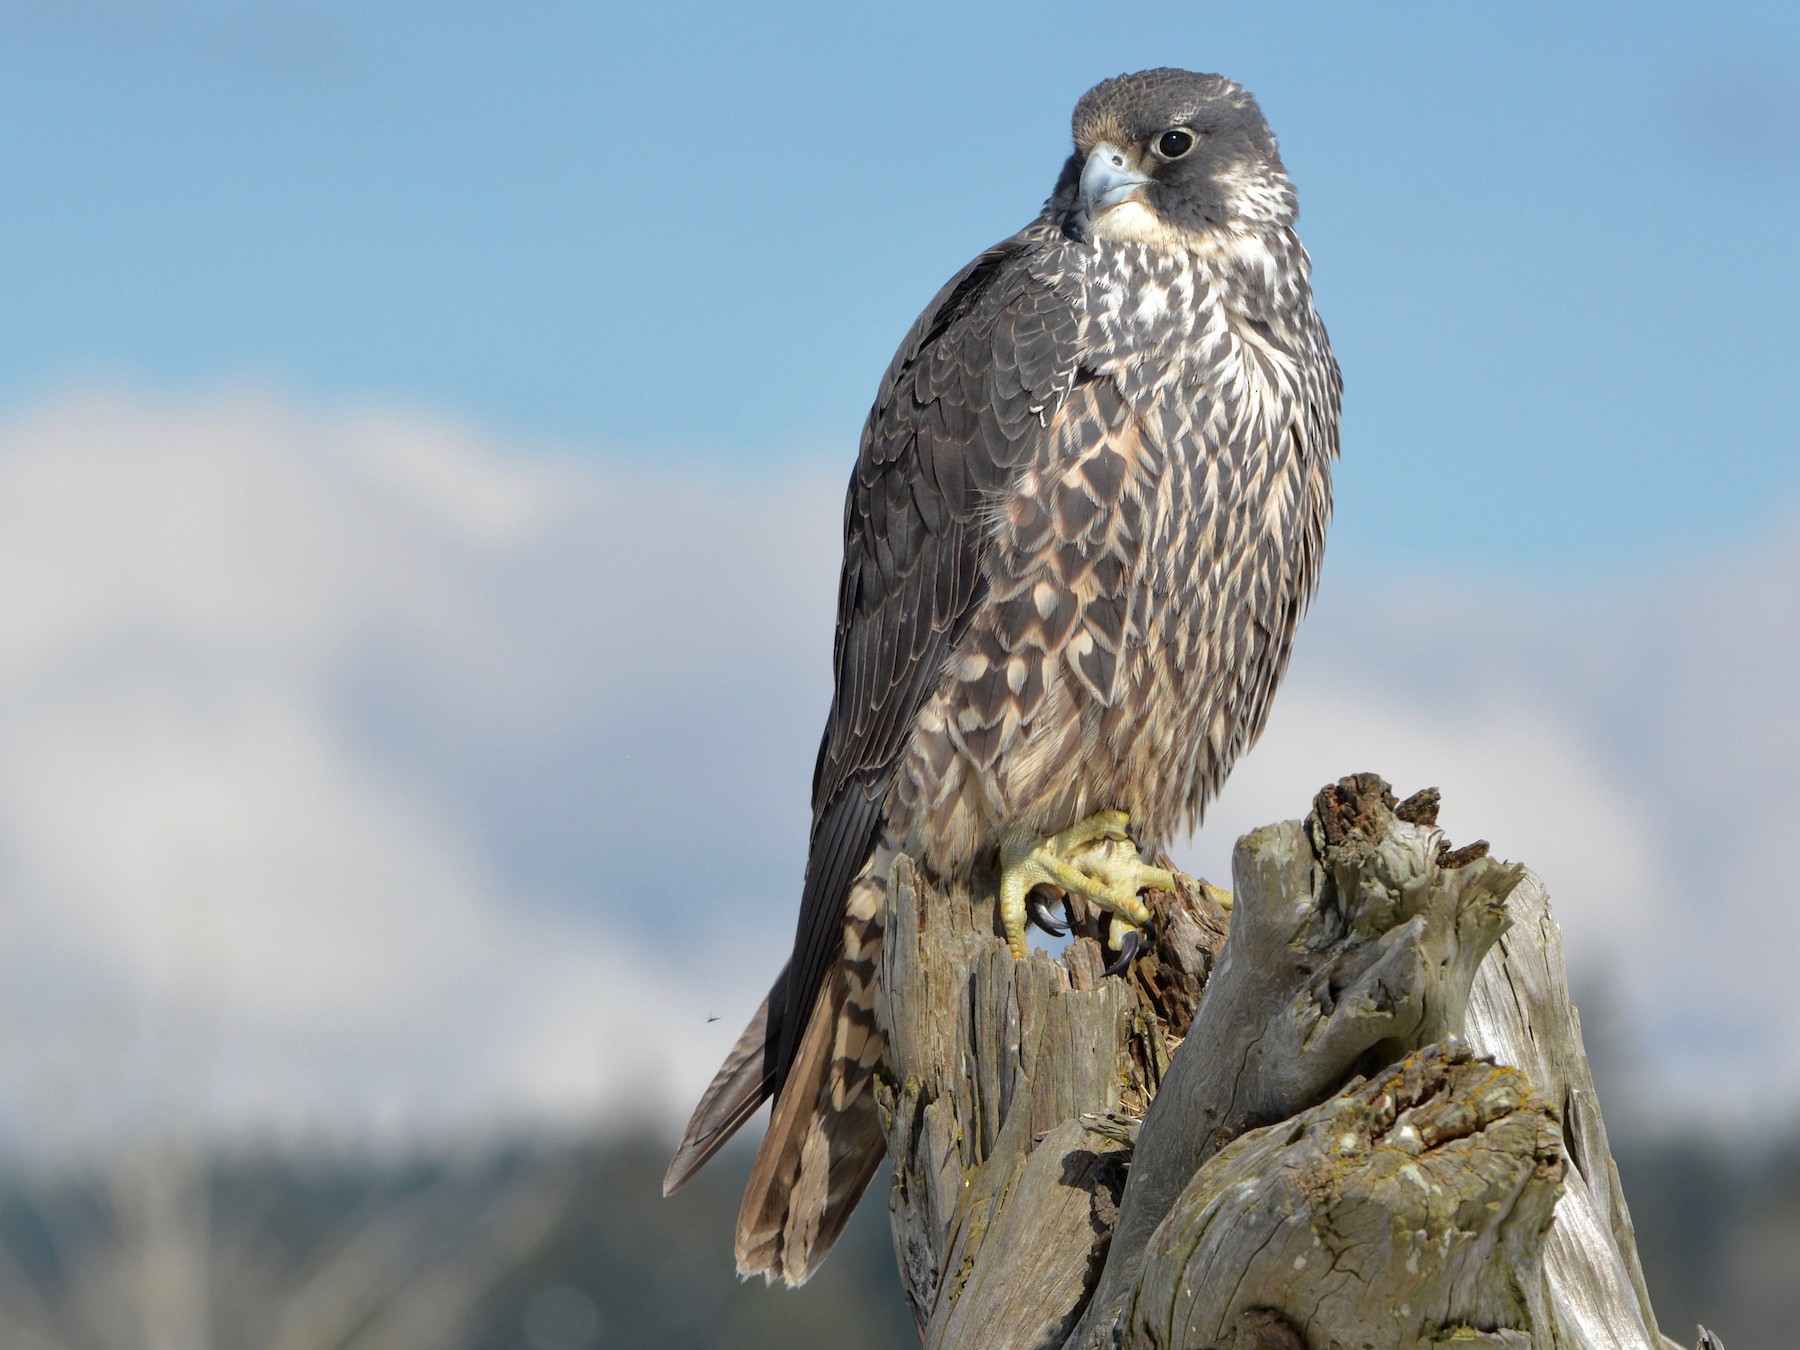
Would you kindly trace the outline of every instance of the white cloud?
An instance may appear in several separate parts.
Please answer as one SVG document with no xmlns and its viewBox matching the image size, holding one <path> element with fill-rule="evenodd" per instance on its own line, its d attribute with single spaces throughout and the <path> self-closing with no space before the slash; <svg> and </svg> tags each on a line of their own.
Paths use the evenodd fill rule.
<svg viewBox="0 0 1800 1350">
<path fill-rule="evenodd" d="M 59 1140 L 160 1112 L 229 1129 L 413 1129 L 517 1115 L 579 1119 L 686 1108 L 785 952 L 803 856 L 809 766 L 825 698 L 842 490 L 838 481 L 633 473 L 498 444 L 416 417 L 311 418 L 252 394 L 178 406 L 115 395 L 64 399 L 0 430 L 0 844 L 0 1098 L 17 1128 Z M 1601 973 L 1642 1036 L 1644 1080 L 1737 1115 L 1800 1103 L 1800 1034 L 1785 1017 L 1784 990 L 1800 919 L 1786 882 L 1792 836 L 1787 794 L 1800 738 L 1788 677 L 1800 648 L 1800 530 L 1787 543 L 1627 587 L 1536 595 L 1469 586 L 1425 596 L 1402 584 L 1332 572 L 1265 740 L 1234 776 L 1190 856 L 1221 880 L 1238 831 L 1301 811 L 1321 783 L 1360 768 L 1444 791 L 1446 830 L 1534 865 L 1556 896 L 1575 970 Z"/>
<path fill-rule="evenodd" d="M 1263 742 L 1229 783 L 1201 843 L 1201 861 L 1216 870 L 1234 833 L 1337 773 L 1366 767 L 1384 773 L 1401 793 L 1430 783 L 1444 789 L 1443 824 L 1457 843 L 1485 835 L 1500 856 L 1526 861 L 1545 878 L 1555 902 L 1578 991 L 1605 998 L 1609 1038 L 1626 1057 L 1608 1081 L 1630 1086 L 1628 1130 L 1684 1121 L 1750 1129 L 1800 1108 L 1800 1034 L 1785 1013 L 1792 956 L 1800 947 L 1800 910 L 1782 899 L 1793 864 L 1792 767 L 1800 758 L 1800 715 L 1791 694 L 1800 653 L 1800 519 L 1771 538 L 1719 557 L 1672 560 L 1622 581 L 1577 586 L 1445 585 L 1331 573 Z"/>
<path fill-rule="evenodd" d="M 1555 878 L 1559 919 L 1576 962 L 1586 953 L 1611 952 L 1657 918 L 1660 906 L 1654 860 L 1658 849 L 1653 830 L 1564 714 L 1525 700 L 1473 705 L 1457 714 L 1406 707 L 1386 688 L 1319 682 L 1305 666 L 1280 698 L 1268 735 L 1230 780 L 1199 838 L 1198 867 L 1228 878 L 1231 840 L 1262 823 L 1302 812 L 1316 788 L 1349 772 L 1376 770 L 1402 795 L 1426 786 L 1440 787 L 1445 801 L 1439 822 L 1455 845 L 1488 836 L 1496 856 L 1525 861 L 1543 876 Z"/>
<path fill-rule="evenodd" d="M 198 406 L 164 406 L 118 397 L 70 400 L 0 429 L 0 629 L 0 971 L 6 978 L 0 1100 L 62 1119 L 59 1103 L 78 1096 L 104 1129 L 151 1105 L 224 1123 L 300 1127 L 439 1124 L 461 1118 L 674 1109 L 644 1085 L 646 1065 L 676 1063 L 684 1092 L 711 1071 L 695 1030 L 752 998 L 780 941 L 770 933 L 757 964 L 690 983 L 674 956 L 707 926 L 685 892 L 709 874 L 691 856 L 712 847 L 672 791 L 726 814 L 732 792 L 751 798 L 725 839 L 770 817 L 741 772 L 697 789 L 679 778 L 705 750 L 676 727 L 686 764 L 606 762 L 609 751 L 701 691 L 773 683 L 799 647 L 798 599 L 812 599 L 811 627 L 827 624 L 829 587 L 793 567 L 793 521 L 767 532 L 745 514 L 757 495 L 694 483 L 626 483 L 542 457 L 502 456 L 453 429 L 400 419 L 309 420 L 245 395 Z M 551 821 L 544 865 L 509 867 L 508 827 L 529 838 L 539 811 Z M 595 759 L 572 773 L 555 752 L 566 737 Z M 665 889 L 635 897 L 617 883 L 661 875 Z M 768 605 L 755 587 L 770 575 L 784 583 Z M 708 576 L 722 549 L 742 565 Z"/>
</svg>

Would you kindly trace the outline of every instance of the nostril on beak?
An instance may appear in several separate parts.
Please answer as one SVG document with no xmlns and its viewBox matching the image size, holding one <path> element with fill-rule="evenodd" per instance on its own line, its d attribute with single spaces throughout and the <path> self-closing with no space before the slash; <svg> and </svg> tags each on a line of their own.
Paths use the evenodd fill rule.
<svg viewBox="0 0 1800 1350">
<path fill-rule="evenodd" d="M 1083 211 L 1090 217 L 1096 212 L 1123 201 L 1137 189 L 1149 181 L 1146 176 L 1133 170 L 1130 159 L 1121 147 L 1108 143 L 1102 143 L 1092 148 L 1080 175 L 1079 192 Z"/>
</svg>

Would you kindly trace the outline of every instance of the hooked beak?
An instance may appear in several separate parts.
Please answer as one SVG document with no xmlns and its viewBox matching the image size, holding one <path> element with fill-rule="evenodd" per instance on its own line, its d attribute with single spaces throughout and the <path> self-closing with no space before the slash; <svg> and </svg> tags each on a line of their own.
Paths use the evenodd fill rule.
<svg viewBox="0 0 1800 1350">
<path fill-rule="evenodd" d="M 1133 197 L 1137 190 L 1150 181 L 1147 176 L 1134 171 L 1126 154 L 1111 142 L 1101 142 L 1095 146 L 1086 159 L 1079 181 L 1079 192 L 1082 216 L 1090 222 L 1096 215 Z"/>
</svg>

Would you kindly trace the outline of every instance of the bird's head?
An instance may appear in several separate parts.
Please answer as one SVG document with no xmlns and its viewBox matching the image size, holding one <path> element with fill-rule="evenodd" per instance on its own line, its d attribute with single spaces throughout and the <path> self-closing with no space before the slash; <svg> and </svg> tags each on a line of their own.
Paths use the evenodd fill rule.
<svg viewBox="0 0 1800 1350">
<path fill-rule="evenodd" d="M 1223 76 L 1170 69 L 1156 69 L 1115 77 L 1094 87 L 1077 103 L 1072 122 L 1076 150 L 1065 167 L 1052 203 L 1064 211 L 1070 231 L 1084 238 L 1109 238 L 1202 248 L 1222 233 L 1290 224 L 1298 211 L 1274 138 L 1253 96 Z"/>
</svg>

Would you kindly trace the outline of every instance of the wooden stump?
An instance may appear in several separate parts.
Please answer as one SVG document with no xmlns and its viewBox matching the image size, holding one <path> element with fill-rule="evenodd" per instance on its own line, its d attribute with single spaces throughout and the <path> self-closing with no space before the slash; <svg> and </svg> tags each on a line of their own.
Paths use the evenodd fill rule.
<svg viewBox="0 0 1800 1350">
<path fill-rule="evenodd" d="M 1151 950 L 1123 978 L 1102 977 L 1101 917 L 1076 907 L 1076 935 L 1062 956 L 1010 957 L 999 934 L 992 886 L 941 888 L 903 858 L 893 872 L 881 987 L 890 1065 L 877 1086 L 894 1174 L 890 1211 L 901 1277 L 925 1347 L 1263 1347 L 1268 1350 L 1409 1346 L 1671 1347 L 1656 1328 L 1563 975 L 1560 939 L 1538 879 L 1475 848 L 1451 852 L 1435 827 L 1435 793 L 1397 803 L 1378 777 L 1358 774 L 1320 792 L 1309 818 L 1252 832 L 1236 848 L 1236 899 L 1184 877 L 1175 896 L 1156 896 Z"/>
</svg>

